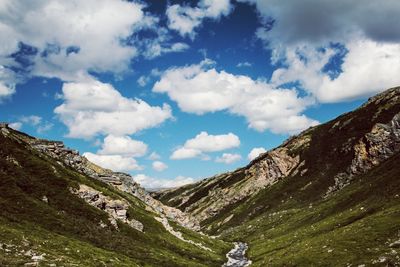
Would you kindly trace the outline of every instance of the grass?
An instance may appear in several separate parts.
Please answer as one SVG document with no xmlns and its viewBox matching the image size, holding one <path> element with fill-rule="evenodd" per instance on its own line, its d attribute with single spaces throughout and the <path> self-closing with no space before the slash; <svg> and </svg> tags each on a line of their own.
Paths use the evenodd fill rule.
<svg viewBox="0 0 400 267">
<path fill-rule="evenodd" d="M 0 249 L 0 266 L 14 266 L 33 261 L 28 256 L 24 255 L 29 248 L 39 255 L 45 253 L 43 263 L 59 263 L 63 265 L 91 266 L 220 266 L 225 260 L 225 254 L 229 249 L 229 244 L 209 238 L 188 230 L 183 231 L 185 238 L 190 239 L 200 240 L 213 250 L 212 252 L 201 249 L 178 239 L 166 231 L 162 225 L 154 218 L 155 214 L 145 209 L 145 204 L 133 196 L 117 190 L 109 185 L 80 174 L 69 168 L 62 167 L 52 159 L 37 153 L 28 149 L 24 142 L 17 142 L 15 138 L 7 138 L 0 134 L 0 206 L 0 241 L 4 249 Z M 85 184 L 113 198 L 124 198 L 130 205 L 128 212 L 129 216 L 143 223 L 144 227 L 144 234 L 120 222 L 119 230 L 115 230 L 108 222 L 108 217 L 106 213 L 91 206 L 78 197 L 70 193 L 69 188 L 77 188 L 81 184 Z M 11 157 L 18 162 L 19 167 L 6 158 Z M 99 227 L 101 222 L 109 224 L 106 228 Z M 18 132 L 13 132 L 17 137 L 30 138 L 25 135 L 21 137 Z M 48 203 L 42 201 L 43 196 L 48 197 Z"/>
<path fill-rule="evenodd" d="M 355 156 L 353 148 L 377 123 L 388 123 L 400 110 L 400 91 L 398 87 L 379 96 L 378 101 L 371 102 L 352 112 L 346 113 L 332 121 L 312 128 L 283 144 L 292 156 L 298 156 L 303 165 L 297 174 L 291 175 L 249 197 L 228 205 L 218 213 L 201 222 L 202 227 L 210 234 L 219 235 L 226 241 L 246 241 L 249 245 L 248 254 L 254 266 L 351 266 L 365 265 L 400 266 L 400 249 L 388 247 L 391 242 L 400 239 L 400 153 L 396 154 L 375 168 L 352 178 L 351 184 L 326 198 L 325 194 L 335 182 L 333 178 L 339 173 L 345 172 Z M 210 191 L 218 191 L 221 187 L 235 191 L 239 189 L 241 184 L 253 182 L 251 176 L 234 176 L 229 173 L 218 177 L 207 183 L 199 183 L 189 189 L 192 194 L 187 203 L 188 209 L 201 209 L 208 206 L 212 200 L 209 196 Z M 171 190 L 168 195 L 163 195 L 162 201 L 168 202 L 170 196 L 176 197 L 187 192 L 184 188 L 179 188 L 179 194 Z M 310 141 L 305 145 L 298 146 L 303 137 Z M 300 174 L 302 170 L 307 170 L 304 175 Z M 224 222 L 227 217 L 231 218 L 228 222 Z"/>
</svg>

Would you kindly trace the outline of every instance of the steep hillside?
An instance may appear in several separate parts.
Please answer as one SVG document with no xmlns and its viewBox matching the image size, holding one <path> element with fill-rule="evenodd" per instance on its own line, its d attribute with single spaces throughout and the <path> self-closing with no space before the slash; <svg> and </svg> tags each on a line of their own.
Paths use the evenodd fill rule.
<svg viewBox="0 0 400 267">
<path fill-rule="evenodd" d="M 4 124 L 0 124 L 0 266 L 93 266 L 221 266 L 231 245 L 190 230 L 198 228 L 198 224 L 179 210 L 165 206 L 150 196 L 126 174 L 113 172 L 99 167 L 82 157 L 76 152 L 65 147 L 63 143 L 37 139 L 9 128 Z"/>
<path fill-rule="evenodd" d="M 227 240 L 241 240 L 249 243 L 249 255 L 255 266 L 293 265 L 302 266 L 318 265 L 341 266 L 359 264 L 399 265 L 400 229 L 400 88 L 392 88 L 371 99 L 357 110 L 343 115 L 330 122 L 311 128 L 288 140 L 279 147 L 261 155 L 244 168 L 209 178 L 198 183 L 171 190 L 165 190 L 153 195 L 163 202 L 187 212 L 199 220 L 202 228 L 206 232 L 220 235 Z"/>
</svg>

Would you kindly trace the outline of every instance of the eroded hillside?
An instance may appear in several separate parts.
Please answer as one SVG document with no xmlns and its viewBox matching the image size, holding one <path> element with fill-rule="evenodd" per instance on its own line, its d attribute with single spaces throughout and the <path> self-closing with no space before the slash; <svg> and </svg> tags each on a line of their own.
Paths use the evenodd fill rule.
<svg viewBox="0 0 400 267">
<path fill-rule="evenodd" d="M 199 228 L 197 222 L 177 209 L 165 206 L 153 198 L 126 174 L 113 172 L 102 168 L 90 162 L 76 151 L 67 148 L 60 142 L 37 139 L 9 128 L 4 124 L 0 129 L 0 201 L 1 205 L 0 216 L 0 266 L 39 265 L 74 266 L 220 266 L 225 260 L 225 253 L 229 250 L 230 245 L 191 230 Z"/>
<path fill-rule="evenodd" d="M 399 250 L 397 244 L 400 234 L 400 167 L 399 163 L 400 149 L 400 88 L 392 88 L 371 99 L 357 110 L 343 115 L 329 122 L 309 129 L 291 138 L 278 147 L 261 155 L 243 168 L 209 178 L 194 184 L 171 190 L 165 190 L 154 195 L 163 202 L 187 212 L 199 220 L 203 230 L 209 233 L 218 234 L 229 240 L 244 240 L 250 243 L 249 254 L 255 266 L 278 265 L 301 265 L 305 266 L 323 264 L 329 265 L 364 264 L 399 264 Z"/>
</svg>

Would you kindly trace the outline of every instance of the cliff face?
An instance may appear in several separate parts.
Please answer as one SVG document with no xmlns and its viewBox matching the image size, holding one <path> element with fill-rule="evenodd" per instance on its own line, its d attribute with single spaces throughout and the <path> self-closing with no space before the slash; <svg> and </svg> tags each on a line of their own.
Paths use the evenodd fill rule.
<svg viewBox="0 0 400 267">
<path fill-rule="evenodd" d="M 234 215 L 231 211 L 236 209 L 263 190 L 272 186 L 283 180 L 308 180 L 303 189 L 297 188 L 304 191 L 308 187 L 316 189 L 312 194 L 312 198 L 319 199 L 327 198 L 345 188 L 356 176 L 367 172 L 396 154 L 400 152 L 400 88 L 393 88 L 371 99 L 357 110 L 343 115 L 328 123 L 308 129 L 297 136 L 292 137 L 277 148 L 263 154 L 251 162 L 245 167 L 235 171 L 215 176 L 194 184 L 171 190 L 166 190 L 152 194 L 166 204 L 171 205 L 189 213 L 199 220 L 205 229 L 217 228 L 231 220 Z"/>
</svg>

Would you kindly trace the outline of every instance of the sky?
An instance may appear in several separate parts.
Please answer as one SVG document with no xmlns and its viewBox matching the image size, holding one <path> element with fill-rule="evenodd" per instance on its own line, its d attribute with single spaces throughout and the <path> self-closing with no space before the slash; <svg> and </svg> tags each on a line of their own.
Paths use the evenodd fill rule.
<svg viewBox="0 0 400 267">
<path fill-rule="evenodd" d="M 41 138 L 60 140 L 98 165 L 117 171 L 129 172 L 135 181 L 147 188 L 176 187 L 243 166 L 260 154 L 279 145 L 287 138 L 308 128 L 330 120 L 359 106 L 371 96 L 388 88 L 400 85 L 400 0 L 370 0 L 356 1 L 340 0 L 210 0 L 188 1 L 59 0 L 45 1 L 0 0 L 0 121 L 9 122 L 11 127 Z"/>
</svg>

